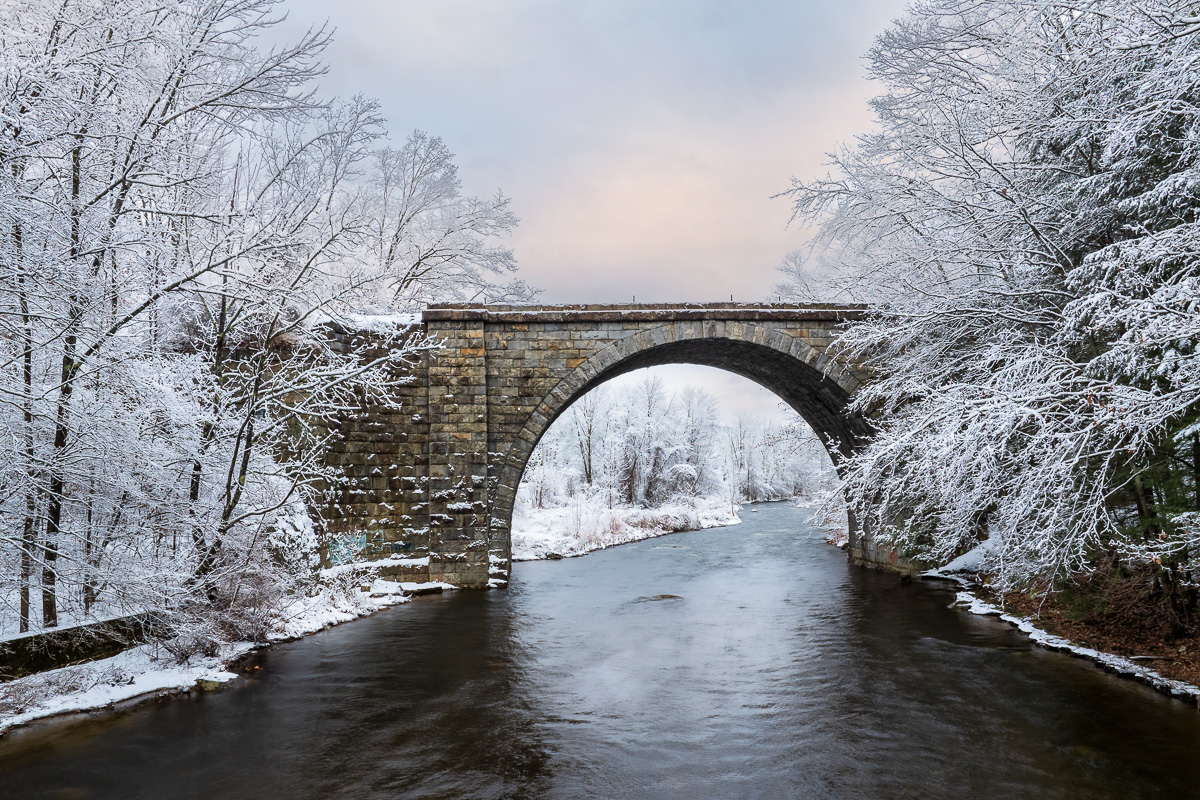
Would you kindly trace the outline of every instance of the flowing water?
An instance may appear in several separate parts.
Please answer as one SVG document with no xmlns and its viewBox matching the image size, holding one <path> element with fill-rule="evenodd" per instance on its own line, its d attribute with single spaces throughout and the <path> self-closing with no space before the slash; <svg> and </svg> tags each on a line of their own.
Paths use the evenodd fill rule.
<svg viewBox="0 0 1200 800">
<path fill-rule="evenodd" d="M 795 509 L 775 504 L 745 510 L 741 526 L 662 537 L 564 561 L 516 564 L 511 588 L 503 592 L 463 592 L 427 598 L 261 653 L 261 672 L 228 690 L 79 719 L 45 722 L 0 738 L 0 797 L 123 798 L 690 798 L 1079 798 L 1200 797 L 1200 714 L 1193 708 L 1107 674 L 1085 661 L 1039 649 L 1002 622 L 947 608 L 954 592 L 937 582 L 900 583 L 895 576 L 850 566 Z"/>
</svg>

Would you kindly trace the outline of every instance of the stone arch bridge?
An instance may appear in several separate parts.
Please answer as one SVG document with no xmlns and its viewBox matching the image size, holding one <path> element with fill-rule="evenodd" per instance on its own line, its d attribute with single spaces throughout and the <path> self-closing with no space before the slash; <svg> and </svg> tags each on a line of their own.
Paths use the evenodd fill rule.
<svg viewBox="0 0 1200 800">
<path fill-rule="evenodd" d="M 511 556 L 510 526 L 516 491 L 530 454 L 546 429 L 573 401 L 608 379 L 638 368 L 671 363 L 704 364 L 742 375 L 771 390 L 798 412 L 827 443 L 835 464 L 854 449 L 865 429 L 846 407 L 864 377 L 859 369 L 830 350 L 834 337 L 845 323 L 861 317 L 866 308 L 855 305 L 759 305 L 721 304 L 534 306 L 451 304 L 431 306 L 421 316 L 425 332 L 444 345 L 426 356 L 398 391 L 403 400 L 398 407 L 370 407 L 360 416 L 345 421 L 327 460 L 345 472 L 349 481 L 322 514 L 331 532 L 365 532 L 367 554 L 388 574 L 404 580 L 445 581 L 470 588 L 505 584 Z M 332 333 L 337 348 L 369 355 L 381 348 L 381 335 L 335 327 Z M 896 555 L 878 553 L 852 523 L 851 560 L 896 565 Z"/>
</svg>

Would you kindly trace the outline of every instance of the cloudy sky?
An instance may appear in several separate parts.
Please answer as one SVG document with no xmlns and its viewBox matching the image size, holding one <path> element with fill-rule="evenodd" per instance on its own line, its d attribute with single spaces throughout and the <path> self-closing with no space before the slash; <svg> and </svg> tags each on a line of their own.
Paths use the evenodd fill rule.
<svg viewBox="0 0 1200 800">
<path fill-rule="evenodd" d="M 769 297 L 783 255 L 802 246 L 806 232 L 787 228 L 789 204 L 771 196 L 787 188 L 790 176 L 811 177 L 824 172 L 825 153 L 871 125 L 867 101 L 875 91 L 864 75 L 862 57 L 877 34 L 904 9 L 902 0 L 442 0 L 289 0 L 285 33 L 329 23 L 336 31 L 323 88 L 331 94 L 363 93 L 378 98 L 396 141 L 417 127 L 442 138 L 457 156 L 465 187 L 470 193 L 489 194 L 499 188 L 511 197 L 521 224 L 512 241 L 525 280 L 543 289 L 544 302 L 585 302 L 761 300 Z M 696 378 L 736 410 L 773 410 L 774 398 L 727 387 L 728 379 Z"/>
</svg>

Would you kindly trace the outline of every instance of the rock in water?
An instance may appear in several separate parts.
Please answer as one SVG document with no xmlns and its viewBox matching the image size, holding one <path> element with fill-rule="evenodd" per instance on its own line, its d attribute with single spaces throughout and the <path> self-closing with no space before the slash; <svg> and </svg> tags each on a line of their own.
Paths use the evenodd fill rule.
<svg viewBox="0 0 1200 800">
<path fill-rule="evenodd" d="M 442 593 L 444 587 L 440 585 L 430 585 L 426 586 L 419 586 L 413 587 L 404 591 L 405 596 L 420 596 L 438 593 Z"/>
<path fill-rule="evenodd" d="M 549 560 L 560 560 L 564 558 L 564 556 L 558 553 L 554 552 L 546 552 L 545 558 Z"/>
</svg>

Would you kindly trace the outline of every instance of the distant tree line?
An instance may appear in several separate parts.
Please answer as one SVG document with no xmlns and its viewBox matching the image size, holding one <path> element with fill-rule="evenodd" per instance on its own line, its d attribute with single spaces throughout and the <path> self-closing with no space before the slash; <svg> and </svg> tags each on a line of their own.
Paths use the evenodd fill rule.
<svg viewBox="0 0 1200 800">
<path fill-rule="evenodd" d="M 718 498 L 734 503 L 789 499 L 804 496 L 815 498 L 835 485 L 832 466 L 821 442 L 799 416 L 791 413 L 781 422 L 743 415 L 724 419 L 714 396 L 690 386 L 671 394 L 660 378 L 651 374 L 619 394 L 601 386 L 576 401 L 547 431 L 529 459 L 519 493 L 519 501 L 533 508 L 555 507 L 585 501 L 604 507 L 654 507 L 695 498 Z"/>
</svg>

